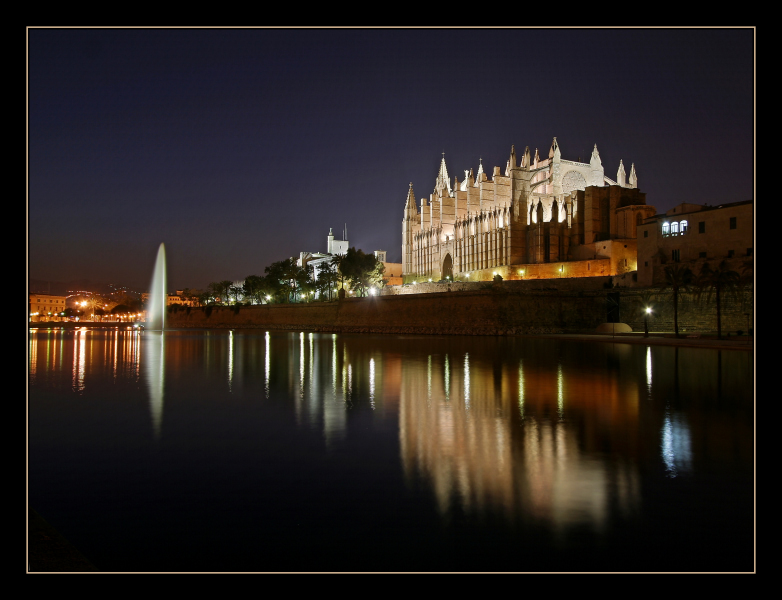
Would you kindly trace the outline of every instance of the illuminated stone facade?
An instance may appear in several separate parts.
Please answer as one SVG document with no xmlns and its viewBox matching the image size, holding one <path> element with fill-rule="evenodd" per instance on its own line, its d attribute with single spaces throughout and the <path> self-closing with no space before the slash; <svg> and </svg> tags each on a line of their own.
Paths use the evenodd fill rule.
<svg viewBox="0 0 782 600">
<path fill-rule="evenodd" d="M 503 174 L 500 167 L 494 167 L 490 180 L 480 164 L 476 176 L 471 170 L 465 171 L 465 181 L 451 180 L 443 157 L 432 194 L 417 205 L 412 182 L 409 187 L 402 226 L 403 276 L 406 282 L 431 279 L 490 280 L 496 273 L 507 279 L 619 275 L 636 269 L 636 228 L 655 213 L 654 207 L 646 205 L 645 194 L 639 191 L 637 175 L 633 164 L 628 177 L 620 160 L 616 182 L 606 177 L 596 145 L 588 163 L 564 160 L 555 137 L 547 158 L 541 160 L 536 149 L 533 157 L 527 147 L 519 162 L 513 146 Z"/>
<path fill-rule="evenodd" d="M 689 267 L 693 273 L 698 274 L 704 262 L 709 262 L 713 268 L 726 259 L 729 268 L 745 276 L 751 275 L 754 268 L 754 202 L 751 200 L 714 206 L 687 203 L 681 204 L 663 214 L 653 216 L 638 227 L 638 284 L 648 286 L 662 283 L 665 277 L 664 270 L 668 264 L 682 263 Z"/>
<path fill-rule="evenodd" d="M 34 322 L 45 321 L 59 321 L 64 319 L 62 315 L 66 308 L 66 297 L 47 294 L 36 294 L 30 293 L 28 309 L 29 315 L 29 320 Z"/>
</svg>

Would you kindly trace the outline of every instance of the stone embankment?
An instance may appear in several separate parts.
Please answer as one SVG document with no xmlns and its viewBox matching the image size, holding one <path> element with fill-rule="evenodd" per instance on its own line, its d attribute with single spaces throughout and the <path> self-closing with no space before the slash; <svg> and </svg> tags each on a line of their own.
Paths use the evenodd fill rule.
<svg viewBox="0 0 782 600">
<path fill-rule="evenodd" d="M 341 302 L 227 307 L 181 308 L 170 313 L 167 322 L 171 328 L 256 328 L 329 332 L 500 335 L 567 333 L 593 333 L 600 324 L 610 320 L 609 313 L 618 321 L 629 324 L 634 331 L 644 331 L 644 306 L 651 305 L 654 311 L 649 319 L 650 331 L 673 331 L 672 304 L 669 293 L 656 290 L 598 289 L 584 290 L 553 288 L 524 289 L 504 283 L 477 290 L 411 294 L 346 299 Z M 713 298 L 686 295 L 681 298 L 679 308 L 679 329 L 684 333 L 697 331 L 706 333 L 716 331 L 716 311 Z M 753 301 L 752 289 L 722 300 L 722 334 L 751 328 Z"/>
</svg>

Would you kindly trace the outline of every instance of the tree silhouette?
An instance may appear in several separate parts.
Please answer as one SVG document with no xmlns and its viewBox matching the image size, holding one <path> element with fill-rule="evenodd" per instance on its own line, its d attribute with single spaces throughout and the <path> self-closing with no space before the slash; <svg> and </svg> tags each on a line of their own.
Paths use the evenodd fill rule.
<svg viewBox="0 0 782 600">
<path fill-rule="evenodd" d="M 370 287 L 374 284 L 382 285 L 382 277 L 384 270 L 383 264 L 378 262 L 374 254 L 365 254 L 362 250 L 351 247 L 342 259 L 340 263 L 340 271 L 343 276 L 350 280 L 351 287 L 356 290 L 358 296 L 365 296 Z"/>
<path fill-rule="evenodd" d="M 665 277 L 663 288 L 672 290 L 672 296 L 674 312 L 674 321 L 675 337 L 679 339 L 678 316 L 678 305 L 679 293 L 682 291 L 688 291 L 690 286 L 694 280 L 694 276 L 692 272 L 689 268 L 677 263 L 665 267 L 664 271 Z"/>
<path fill-rule="evenodd" d="M 699 289 L 699 295 L 705 292 L 707 293 L 707 300 L 710 301 L 712 293 L 715 297 L 717 316 L 717 335 L 718 339 L 722 339 L 721 330 L 721 296 L 723 292 L 734 292 L 740 283 L 740 276 L 738 272 L 729 269 L 727 261 L 723 260 L 715 270 L 708 263 L 704 263 L 697 280 L 697 284 Z"/>
</svg>

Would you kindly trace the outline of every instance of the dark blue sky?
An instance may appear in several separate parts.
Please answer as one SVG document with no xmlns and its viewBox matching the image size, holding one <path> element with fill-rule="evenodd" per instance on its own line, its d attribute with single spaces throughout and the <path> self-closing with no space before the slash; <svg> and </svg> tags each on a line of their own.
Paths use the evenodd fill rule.
<svg viewBox="0 0 782 600">
<path fill-rule="evenodd" d="M 346 222 L 350 244 L 366 251 L 386 249 L 390 261 L 401 261 L 401 218 L 410 181 L 418 199 L 432 192 L 442 151 L 451 175 L 462 179 L 465 168 L 505 166 L 512 144 L 546 155 L 555 135 L 566 159 L 586 161 L 596 142 L 608 177 L 615 178 L 619 160 L 636 165 L 641 190 L 660 213 L 684 201 L 716 204 L 754 197 L 754 29 L 573 30 L 483 29 L 388 30 L 142 29 L 29 29 L 28 34 L 29 130 L 29 277 L 56 282 L 83 278 L 146 288 L 159 243 L 167 243 L 169 288 L 204 288 L 209 282 L 263 273 L 265 265 L 306 251 L 324 251 L 329 226 L 339 235 Z"/>
</svg>

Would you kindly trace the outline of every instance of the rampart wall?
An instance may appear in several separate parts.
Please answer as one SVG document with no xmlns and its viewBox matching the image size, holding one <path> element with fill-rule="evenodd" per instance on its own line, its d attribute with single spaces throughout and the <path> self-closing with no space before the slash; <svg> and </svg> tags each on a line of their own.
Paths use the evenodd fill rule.
<svg viewBox="0 0 782 600">
<path fill-rule="evenodd" d="M 167 324 L 173 328 L 254 328 L 332 332 L 501 335 L 553 333 L 589 333 L 608 320 L 609 293 L 620 302 L 620 321 L 629 324 L 634 331 L 644 331 L 643 308 L 650 302 L 654 311 L 649 321 L 650 331 L 673 331 L 673 310 L 669 292 L 629 290 L 620 288 L 587 290 L 565 289 L 521 289 L 504 282 L 486 289 L 345 299 L 341 302 L 227 307 L 183 308 L 169 313 Z M 684 293 L 679 304 L 679 327 L 682 332 L 716 332 L 716 310 L 713 299 Z M 722 298 L 722 333 L 747 329 L 747 313 L 752 322 L 753 297 L 750 289 L 740 294 Z"/>
</svg>

